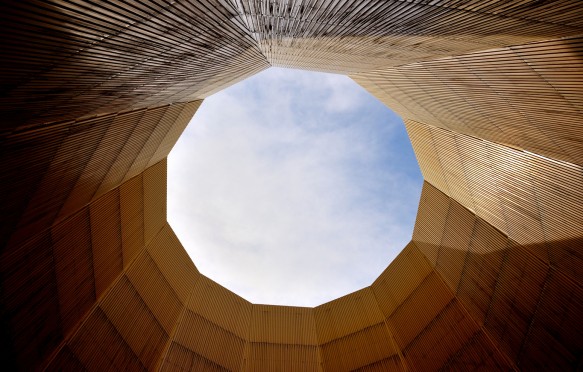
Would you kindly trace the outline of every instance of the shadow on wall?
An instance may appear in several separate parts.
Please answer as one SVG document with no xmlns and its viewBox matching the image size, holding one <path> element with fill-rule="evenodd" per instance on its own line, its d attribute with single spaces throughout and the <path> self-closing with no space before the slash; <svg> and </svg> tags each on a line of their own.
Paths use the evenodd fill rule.
<svg viewBox="0 0 583 372">
<path fill-rule="evenodd" d="M 495 230 L 496 234 L 479 238 L 473 236 L 468 250 L 423 243 L 417 243 L 422 251 L 430 256 L 437 254 L 435 269 L 471 315 L 486 331 L 501 351 L 511 359 L 521 370 L 576 370 L 581 367 L 583 351 L 583 324 L 580 320 L 583 316 L 583 290 L 581 280 L 583 276 L 582 255 L 583 237 L 538 245 L 520 246 Z"/>
</svg>

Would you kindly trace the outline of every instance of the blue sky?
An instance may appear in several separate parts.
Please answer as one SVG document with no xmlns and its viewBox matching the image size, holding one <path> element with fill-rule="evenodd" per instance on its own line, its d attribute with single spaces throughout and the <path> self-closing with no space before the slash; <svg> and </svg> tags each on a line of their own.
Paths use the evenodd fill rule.
<svg viewBox="0 0 583 372">
<path fill-rule="evenodd" d="M 202 273 L 252 302 L 285 305 L 316 306 L 369 285 L 410 240 L 422 183 L 422 178 L 403 124 L 397 116 L 346 76 L 277 68 L 271 68 L 206 99 L 169 156 L 168 187 L 168 219 L 181 242 Z"/>
</svg>

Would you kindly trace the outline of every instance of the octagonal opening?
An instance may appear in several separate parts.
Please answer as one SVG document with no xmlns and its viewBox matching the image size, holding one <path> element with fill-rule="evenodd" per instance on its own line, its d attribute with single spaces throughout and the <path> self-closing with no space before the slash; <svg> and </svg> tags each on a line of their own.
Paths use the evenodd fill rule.
<svg viewBox="0 0 583 372">
<path fill-rule="evenodd" d="M 282 305 L 315 306 L 370 285 L 410 240 L 423 180 L 402 120 L 347 76 L 271 67 L 206 99 L 168 157 L 168 220 L 200 272 L 252 302 Z"/>
</svg>

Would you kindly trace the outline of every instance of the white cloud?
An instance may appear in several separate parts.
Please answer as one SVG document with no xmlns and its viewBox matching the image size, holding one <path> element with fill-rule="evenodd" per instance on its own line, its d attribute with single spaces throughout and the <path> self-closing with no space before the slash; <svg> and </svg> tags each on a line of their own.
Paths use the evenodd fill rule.
<svg viewBox="0 0 583 372">
<path fill-rule="evenodd" d="M 410 239 L 421 183 L 418 173 L 403 170 L 403 166 L 416 166 L 414 160 L 394 162 L 390 160 L 411 149 L 401 143 L 403 130 L 392 114 L 345 76 L 278 69 L 271 69 L 206 99 L 169 158 L 169 220 L 177 235 L 202 273 L 253 302 L 315 306 L 370 284 Z"/>
</svg>

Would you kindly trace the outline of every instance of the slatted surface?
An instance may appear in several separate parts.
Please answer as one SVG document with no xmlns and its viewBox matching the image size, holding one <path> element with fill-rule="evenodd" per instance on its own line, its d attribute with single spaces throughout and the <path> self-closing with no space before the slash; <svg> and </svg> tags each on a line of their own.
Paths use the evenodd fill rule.
<svg viewBox="0 0 583 372">
<path fill-rule="evenodd" d="M 450 1 L 236 0 L 104 2 L 52 1 L 10 1 L 0 4 L 1 47 L 0 123 L 0 224 L 1 332 L 5 369 L 96 370 L 330 370 L 576 370 L 582 368 L 581 321 L 583 317 L 581 207 L 583 185 L 582 78 L 582 8 L 580 0 L 536 1 Z M 404 117 L 425 181 L 412 242 L 371 286 L 316 308 L 277 307 L 251 304 L 199 273 L 165 219 L 165 157 L 205 97 L 272 65 L 347 73 Z"/>
<path fill-rule="evenodd" d="M 580 36 L 565 39 L 544 41 L 472 53 L 352 75 L 353 79 L 372 92 L 382 101 L 405 118 L 506 145 L 524 149 L 548 157 L 583 165 L 583 146 L 580 140 L 583 136 L 583 131 L 580 124 L 583 105 L 583 62 L 581 58 L 583 51 L 583 40 Z"/>
<path fill-rule="evenodd" d="M 580 276 L 569 276 L 572 272 L 569 266 L 562 267 L 542 258 L 538 250 L 528 245 L 519 244 L 506 235 L 444 194 L 436 194 L 432 185 L 425 184 L 424 193 L 430 192 L 435 194 L 436 206 L 447 201 L 449 208 L 446 228 L 442 231 L 440 243 L 436 245 L 420 245 L 429 256 L 437 255 L 435 269 L 471 317 L 514 365 L 524 369 L 555 368 L 560 365 L 563 370 L 576 369 L 580 360 L 583 344 L 575 335 L 580 334 L 582 327 L 575 319 L 581 316 L 583 309 L 577 303 L 581 287 Z M 434 226 L 429 213 L 419 213 L 416 226 Z M 433 209 L 432 203 L 422 203 L 419 209 Z M 576 254 L 572 249 L 569 262 L 579 260 Z M 417 244 L 418 234 L 421 230 L 417 230 L 413 237 L 413 244 Z M 552 328 L 553 336 L 546 333 Z M 535 324 L 538 333 L 533 335 Z M 551 347 L 544 346 L 549 341 Z M 544 355 L 538 355 L 544 349 Z"/>
<path fill-rule="evenodd" d="M 197 1 L 166 3 L 155 1 L 132 2 L 126 1 L 95 3 L 87 1 L 72 1 L 26 2 L 13 1 L 2 3 L 1 14 L 6 37 L 2 41 L 3 58 L 0 69 L 3 77 L 3 95 L 0 101 L 2 116 L 10 119 L 2 123 L 2 129 L 10 129 L 26 123 L 42 123 L 74 119 L 88 115 L 118 112 L 204 98 L 206 94 L 268 67 L 268 63 L 244 25 L 236 17 L 237 13 L 227 2 Z M 30 96 L 44 97 L 36 100 L 29 100 Z"/>
<path fill-rule="evenodd" d="M 525 246 L 540 259 L 555 266 L 580 283 L 583 276 L 581 269 L 583 261 L 580 253 L 583 225 L 581 218 L 581 201 L 583 197 L 583 168 L 566 162 L 558 161 L 461 134 L 411 121 L 406 122 L 424 178 L 433 185 L 519 244 Z M 419 213 L 421 218 L 425 213 L 434 215 L 433 224 L 447 224 L 448 213 L 454 213 L 442 202 L 447 200 L 436 196 L 436 192 L 428 191 L 426 196 L 421 198 L 421 203 L 434 203 L 436 207 Z M 415 234 L 420 244 L 440 244 L 441 228 L 429 228 L 417 225 Z M 430 141 L 418 140 L 417 133 L 429 133 Z M 470 223 L 467 217 L 451 215 L 451 222 L 461 218 Z M 432 161 L 437 155 L 440 161 L 434 165 Z M 459 178 L 451 178 L 450 174 L 457 174 Z"/>
<path fill-rule="evenodd" d="M 529 6 L 520 1 L 509 1 L 504 3 L 471 1 L 461 2 L 444 1 L 420 2 L 369 0 L 356 2 L 335 0 L 319 1 L 236 1 L 241 18 L 272 65 L 299 68 L 347 73 L 369 70 L 386 66 L 395 66 L 507 45 L 515 45 L 532 41 L 579 34 L 581 23 L 577 15 L 578 5 L 575 1 L 564 1 L 528 14 Z"/>
<path fill-rule="evenodd" d="M 201 102 L 194 102 L 165 106 L 150 110 L 142 110 L 106 116 L 101 118 L 68 122 L 42 127 L 37 130 L 15 133 L 3 138 L 0 157 L 5 172 L 0 175 L 0 191 L 5 198 L 0 210 L 3 220 L 0 232 L 0 244 L 16 245 L 26 239 L 33 233 L 45 229 L 133 177 L 166 157 L 177 137 L 184 129 Z"/>
</svg>

